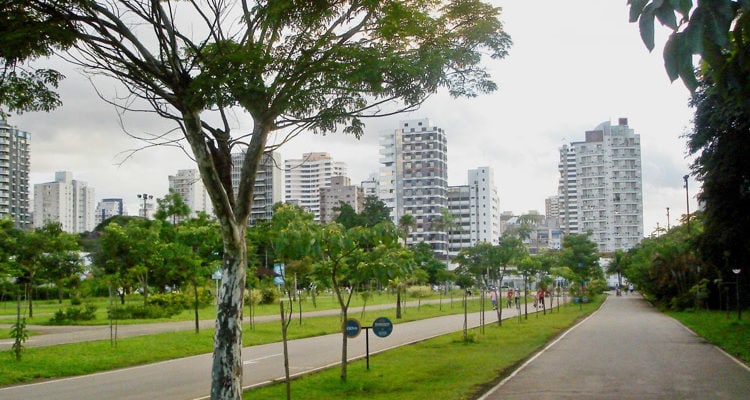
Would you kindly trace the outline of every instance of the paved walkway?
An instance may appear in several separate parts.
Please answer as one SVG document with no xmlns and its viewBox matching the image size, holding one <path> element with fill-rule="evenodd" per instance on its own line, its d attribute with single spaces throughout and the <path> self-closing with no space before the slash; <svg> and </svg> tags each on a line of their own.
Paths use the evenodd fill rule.
<svg viewBox="0 0 750 400">
<path fill-rule="evenodd" d="M 601 309 L 569 331 L 524 365 L 484 396 L 480 400 L 521 399 L 537 400 L 554 399 L 708 399 L 750 399 L 750 368 L 708 343 L 675 320 L 657 311 L 637 295 L 618 297 L 610 296 Z"/>
</svg>

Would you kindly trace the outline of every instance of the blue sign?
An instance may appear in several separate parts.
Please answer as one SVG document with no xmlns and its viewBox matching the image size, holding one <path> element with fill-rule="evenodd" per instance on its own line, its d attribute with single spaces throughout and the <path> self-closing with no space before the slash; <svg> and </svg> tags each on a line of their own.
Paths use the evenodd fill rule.
<svg viewBox="0 0 750 400">
<path fill-rule="evenodd" d="M 351 318 L 345 321 L 344 325 L 345 333 L 348 338 L 356 338 L 361 331 L 361 326 L 358 320 Z"/>
<path fill-rule="evenodd" d="M 389 336 L 392 332 L 393 328 L 393 324 L 388 318 L 384 317 L 379 317 L 373 322 L 372 327 L 373 333 L 377 336 L 383 338 Z"/>
<path fill-rule="evenodd" d="M 276 285 L 280 285 L 284 284 L 284 263 L 275 263 L 274 266 L 274 272 L 277 276 L 274 277 L 274 282 Z"/>
<path fill-rule="evenodd" d="M 217 269 L 212 275 L 212 279 L 215 280 L 221 280 L 222 278 L 222 274 L 221 269 Z"/>
</svg>

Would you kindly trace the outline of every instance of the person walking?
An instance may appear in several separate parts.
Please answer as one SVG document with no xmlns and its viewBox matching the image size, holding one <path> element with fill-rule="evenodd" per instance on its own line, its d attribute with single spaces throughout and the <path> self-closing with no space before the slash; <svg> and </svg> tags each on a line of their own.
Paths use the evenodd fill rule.
<svg viewBox="0 0 750 400">
<path fill-rule="evenodd" d="M 494 287 L 490 292 L 490 298 L 493 310 L 497 310 L 497 307 L 498 295 L 497 291 Z"/>
<path fill-rule="evenodd" d="M 513 289 L 511 288 L 509 288 L 506 295 L 507 299 L 507 307 L 509 310 L 512 306 L 513 298 Z"/>
</svg>

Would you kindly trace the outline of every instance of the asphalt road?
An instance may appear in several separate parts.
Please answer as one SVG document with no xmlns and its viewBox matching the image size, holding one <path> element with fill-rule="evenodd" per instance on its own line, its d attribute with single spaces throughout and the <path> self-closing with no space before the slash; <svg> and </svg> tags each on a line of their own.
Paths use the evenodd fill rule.
<svg viewBox="0 0 750 400">
<path fill-rule="evenodd" d="M 64 326 L 28 325 L 27 329 L 35 333 L 24 342 L 24 347 L 39 347 L 102 340 L 109 340 L 114 334 L 109 325 L 85 326 Z M 116 338 L 122 338 L 149 335 L 165 332 L 171 332 L 193 330 L 195 326 L 195 321 L 178 321 L 171 322 L 125 325 L 117 326 Z M 336 308 L 327 310 L 311 311 L 303 310 L 304 317 L 309 317 L 337 315 L 341 312 Z M 254 316 L 255 323 L 279 321 L 279 315 Z M 367 305 L 366 310 L 379 310 L 394 309 L 395 304 L 389 304 Z M 0 340 L 0 351 L 12 349 L 13 339 Z M 202 320 L 198 322 L 201 329 L 214 328 L 215 320 Z M 438 304 L 441 300 L 445 307 L 452 301 L 448 298 L 440 300 L 424 300 L 421 304 Z M 418 302 L 406 302 L 406 308 L 417 307 Z M 9 330 L 11 325 L 0 324 L 0 329 Z M 453 298 L 454 307 L 461 302 L 461 298 Z M 360 307 L 350 309 L 349 313 L 359 313 Z M 246 315 L 245 325 L 250 326 Z M 298 317 L 295 312 L 294 317 Z"/>
<path fill-rule="evenodd" d="M 0 388 L 0 399 L 43 399 L 70 400 L 107 398 L 112 399 L 190 399 L 205 398 L 210 392 L 211 353 L 136 367 L 83 376 L 47 381 L 24 385 Z M 460 314 L 394 325 L 392 335 L 381 339 L 369 332 L 370 354 L 444 334 L 463 330 L 464 314 Z M 289 347 L 291 374 L 295 375 L 335 365 L 340 362 L 342 338 L 339 333 L 305 339 L 289 341 Z M 284 378 L 281 343 L 243 348 L 244 386 L 249 387 Z M 361 334 L 348 342 L 349 360 L 365 356 L 365 330 Z M 468 324 L 471 328 L 480 324 L 480 313 L 469 314 Z M 487 310 L 485 323 L 497 323 L 495 311 Z M 510 318 L 516 314 L 504 308 L 503 318 Z"/>
<path fill-rule="evenodd" d="M 709 399 L 750 399 L 750 368 L 708 343 L 675 320 L 657 311 L 638 296 L 610 296 L 600 310 L 572 329 L 513 373 L 480 400 L 512 399 L 516 400 L 577 399 Z"/>
</svg>

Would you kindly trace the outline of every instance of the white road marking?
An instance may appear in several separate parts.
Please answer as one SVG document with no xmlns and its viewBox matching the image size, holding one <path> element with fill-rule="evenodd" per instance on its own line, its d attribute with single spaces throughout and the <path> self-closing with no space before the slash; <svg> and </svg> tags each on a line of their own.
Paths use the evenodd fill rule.
<svg viewBox="0 0 750 400">
<path fill-rule="evenodd" d="M 281 353 L 276 353 L 278 354 L 274 354 L 263 357 L 251 359 L 249 360 L 243 361 L 243 365 L 247 365 L 254 364 L 260 361 L 271 358 L 280 356 L 283 354 Z"/>
</svg>

